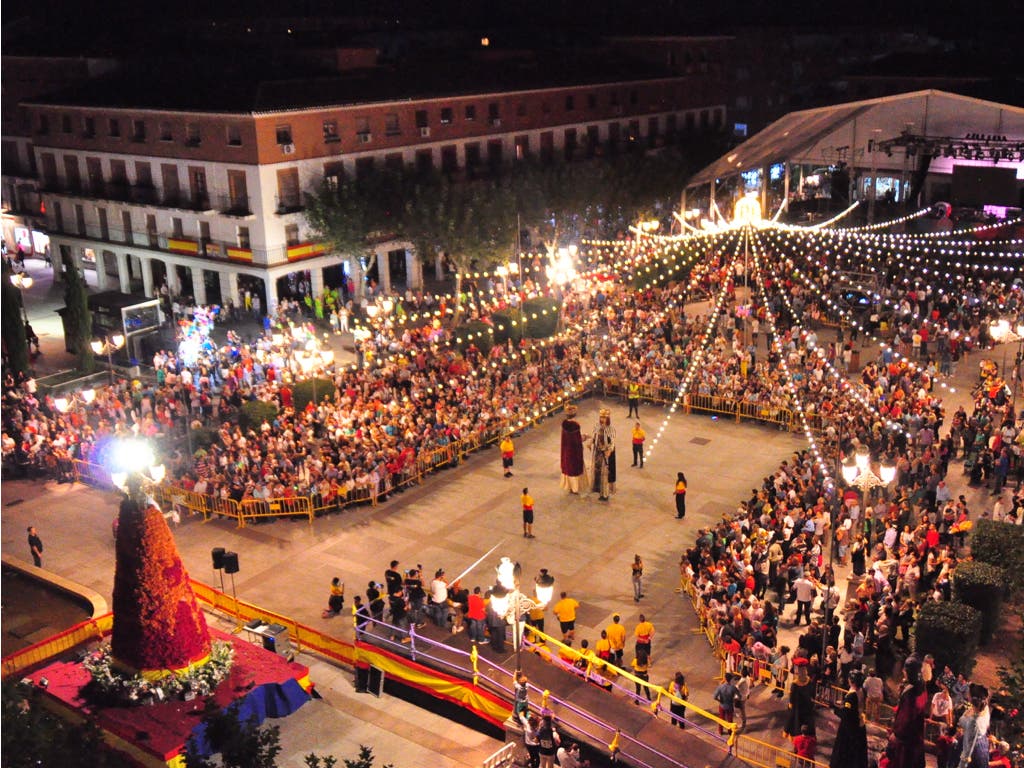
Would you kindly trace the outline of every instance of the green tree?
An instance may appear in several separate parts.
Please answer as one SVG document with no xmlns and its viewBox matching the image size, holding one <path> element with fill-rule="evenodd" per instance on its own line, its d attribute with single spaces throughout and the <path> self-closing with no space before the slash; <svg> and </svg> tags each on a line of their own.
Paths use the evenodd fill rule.
<svg viewBox="0 0 1024 768">
<path fill-rule="evenodd" d="M 1024 703 L 1024 639 L 1020 640 L 1014 658 L 1009 666 L 1002 666 L 998 668 L 998 672 L 1002 687 L 996 696 L 997 703 L 1008 712 L 1004 724 L 1006 731 L 1003 736 L 1018 741 L 1024 733 Z"/>
<path fill-rule="evenodd" d="M 70 724 L 46 710 L 34 695 L 27 696 L 12 683 L 4 683 L 2 691 L 2 743 L 3 765 L 12 768 L 26 768 L 38 766 L 60 766 L 68 768 L 112 768 L 125 763 L 111 754 L 104 745 L 101 732 L 95 722 L 89 718 L 79 725 Z"/>
<path fill-rule="evenodd" d="M 2 332 L 8 354 L 8 362 L 12 373 L 27 373 L 29 369 L 29 353 L 22 313 L 23 309 L 21 291 L 11 283 L 12 271 L 5 260 L 2 267 L 2 286 L 0 286 L 0 300 L 2 300 L 2 311 L 0 317 L 2 324 Z"/>
<path fill-rule="evenodd" d="M 91 313 L 88 308 L 88 294 L 81 272 L 69 253 L 62 253 L 61 257 L 64 273 L 65 325 L 68 337 L 67 344 L 77 354 L 77 368 L 84 373 L 91 373 L 96 365 L 90 344 L 92 339 L 92 326 Z"/>
<path fill-rule="evenodd" d="M 207 699 L 202 721 L 205 726 L 205 738 L 214 754 L 220 754 L 220 761 L 214 761 L 200 754 L 199 745 L 194 735 L 186 742 L 185 761 L 187 768 L 276 768 L 276 759 L 280 752 L 280 729 L 276 726 L 261 726 L 256 723 L 255 718 L 242 722 L 239 716 L 240 702 L 235 702 L 225 709 L 221 709 L 211 697 Z"/>
<path fill-rule="evenodd" d="M 306 220 L 318 237 L 328 242 L 333 250 L 359 257 L 365 271 L 372 252 L 371 237 L 395 234 L 400 225 L 401 201 L 400 173 L 380 171 L 359 178 L 333 177 L 325 181 L 317 193 L 307 195 Z"/>
<path fill-rule="evenodd" d="M 374 764 L 374 757 L 372 748 L 361 744 L 359 757 L 355 759 L 344 759 L 344 764 L 345 768 L 373 768 Z M 306 768 L 334 768 L 337 764 L 337 759 L 332 756 L 323 757 L 311 754 L 305 758 Z M 393 763 L 387 763 L 381 768 L 394 768 Z"/>
<path fill-rule="evenodd" d="M 459 181 L 440 173 L 435 172 L 407 177 L 411 183 L 407 188 L 407 194 L 400 228 L 422 254 L 445 250 L 457 271 L 455 294 L 461 298 L 463 275 L 475 269 L 487 269 L 503 261 L 510 252 L 515 236 L 515 194 L 507 179 L 497 178 Z M 453 324 L 459 324 L 463 305 L 459 300 Z"/>
</svg>

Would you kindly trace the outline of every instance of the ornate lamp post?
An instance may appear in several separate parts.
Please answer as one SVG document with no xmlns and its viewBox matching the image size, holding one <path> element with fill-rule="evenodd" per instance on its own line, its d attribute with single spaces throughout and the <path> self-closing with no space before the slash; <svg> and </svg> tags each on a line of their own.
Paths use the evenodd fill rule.
<svg viewBox="0 0 1024 768">
<path fill-rule="evenodd" d="M 513 642 L 516 654 L 515 669 L 517 675 L 521 670 L 522 636 L 525 616 L 533 609 L 546 606 L 551 600 L 554 590 L 554 578 L 547 574 L 537 577 L 534 587 L 535 599 L 524 594 L 520 588 L 521 569 L 518 563 L 514 563 L 507 557 L 502 557 L 497 568 L 497 583 L 492 587 L 490 605 L 495 612 L 513 626 Z"/>
<path fill-rule="evenodd" d="M 106 355 L 108 360 L 109 381 L 112 386 L 114 382 L 112 358 L 112 353 L 122 348 L 125 344 L 125 336 L 119 333 L 108 336 L 104 336 L 102 340 L 98 339 L 93 340 L 90 345 L 94 353 L 98 355 Z"/>
<path fill-rule="evenodd" d="M 861 492 L 865 507 L 871 490 L 877 487 L 887 488 L 895 479 L 896 466 L 883 461 L 879 467 L 879 475 L 875 474 L 871 467 L 870 456 L 866 450 L 857 450 L 853 464 L 842 464 L 841 471 L 847 485 L 858 488 Z"/>
<path fill-rule="evenodd" d="M 31 288 L 34 282 L 33 278 L 26 272 L 22 271 L 11 275 L 10 277 L 12 284 L 16 286 L 22 293 L 22 300 L 21 304 L 23 319 L 24 324 L 28 323 L 27 313 L 25 305 L 24 295 L 27 290 Z"/>
</svg>

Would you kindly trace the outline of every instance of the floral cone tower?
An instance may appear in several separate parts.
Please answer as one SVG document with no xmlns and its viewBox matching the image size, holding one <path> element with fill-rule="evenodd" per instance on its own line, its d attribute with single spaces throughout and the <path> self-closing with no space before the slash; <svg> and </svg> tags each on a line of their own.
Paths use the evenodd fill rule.
<svg viewBox="0 0 1024 768">
<path fill-rule="evenodd" d="M 211 641 L 205 618 L 198 605 L 169 527 L 159 508 L 133 487 L 120 507 L 116 544 L 116 566 L 113 599 L 114 622 L 111 648 L 116 664 L 138 672 L 148 679 L 156 679 L 206 662 L 210 657 Z"/>
</svg>

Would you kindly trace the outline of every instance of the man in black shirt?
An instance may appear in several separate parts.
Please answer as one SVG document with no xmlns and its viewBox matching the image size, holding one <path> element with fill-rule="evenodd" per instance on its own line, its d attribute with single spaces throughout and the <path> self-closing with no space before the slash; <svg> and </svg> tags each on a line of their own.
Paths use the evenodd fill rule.
<svg viewBox="0 0 1024 768">
<path fill-rule="evenodd" d="M 34 526 L 27 527 L 28 536 L 27 541 L 36 567 L 42 567 L 41 555 L 43 550 L 43 544 Z"/>
<path fill-rule="evenodd" d="M 403 576 L 398 570 L 399 560 L 392 560 L 389 567 L 385 572 L 385 583 L 387 590 L 387 594 L 390 595 L 397 591 L 402 589 L 403 583 Z"/>
</svg>

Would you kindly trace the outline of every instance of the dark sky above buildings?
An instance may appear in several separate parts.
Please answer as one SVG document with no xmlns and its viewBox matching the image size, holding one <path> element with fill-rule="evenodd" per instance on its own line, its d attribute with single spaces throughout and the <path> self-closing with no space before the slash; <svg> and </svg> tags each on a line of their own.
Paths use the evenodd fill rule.
<svg viewBox="0 0 1024 768">
<path fill-rule="evenodd" d="M 93 46 L 99 47 L 150 46 L 169 31 L 204 20 L 313 18 L 318 19 L 349 17 L 379 28 L 416 31 L 461 26 L 499 33 L 503 30 L 534 30 L 536 34 L 555 34 L 568 38 L 591 33 L 700 34 L 725 33 L 738 26 L 755 25 L 925 27 L 942 36 L 1008 34 L 1024 16 L 1024 0 L 860 0 L 852 3 L 829 0 L 288 0 L 83 0 L 71 4 L 64 0 L 5 0 L 3 18 L 5 37 L 11 37 L 11 25 L 29 16 L 46 31 L 36 39 L 36 45 Z M 1005 44 L 1017 47 L 1009 38 Z"/>
</svg>

